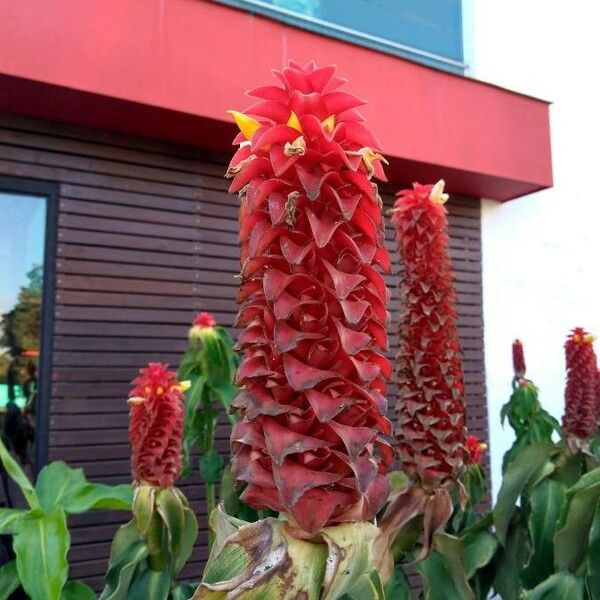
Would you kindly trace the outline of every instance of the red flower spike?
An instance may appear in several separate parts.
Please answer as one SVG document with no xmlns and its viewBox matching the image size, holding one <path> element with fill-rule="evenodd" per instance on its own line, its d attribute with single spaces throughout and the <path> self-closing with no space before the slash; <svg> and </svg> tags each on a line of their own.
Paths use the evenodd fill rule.
<svg viewBox="0 0 600 600">
<path fill-rule="evenodd" d="M 175 372 L 168 370 L 168 365 L 157 363 L 151 363 L 145 368 L 140 369 L 140 375 L 132 381 L 133 387 L 129 395 L 130 412 L 129 439 L 132 450 L 132 472 L 134 481 L 139 485 L 146 484 L 162 488 L 173 486 L 181 471 L 181 450 L 184 410 L 183 406 L 184 392 L 190 383 L 177 381 Z"/>
<path fill-rule="evenodd" d="M 277 74 L 284 87 L 265 86 L 248 93 L 260 100 L 244 113 L 232 112 L 241 132 L 237 139 L 240 144 L 226 175 L 234 179 L 230 191 L 240 191 L 241 284 L 238 299 L 242 304 L 237 323 L 246 327 L 238 342 L 243 357 L 236 382 L 244 389 L 233 405 L 242 415 L 232 434 L 233 471 L 238 480 L 247 483 L 242 499 L 257 509 L 269 508 L 287 513 L 290 520 L 309 533 L 342 522 L 372 519 L 387 497 L 389 486 L 386 473 L 394 455 L 383 436 L 391 430 L 383 399 L 391 363 L 381 354 L 387 347 L 386 321 L 388 292 L 375 267 L 390 264 L 384 242 L 381 203 L 371 177 L 382 179 L 385 160 L 354 109 L 364 102 L 336 89 L 344 82 L 334 76 L 334 68 L 299 67 L 294 62 Z"/>
<path fill-rule="evenodd" d="M 463 376 L 456 322 L 456 295 L 452 282 L 452 269 L 448 255 L 447 212 L 443 204 L 447 198 L 441 182 L 434 186 L 414 184 L 413 189 L 399 192 L 393 212 L 392 220 L 396 228 L 396 237 L 404 269 L 401 291 L 408 304 L 400 322 L 401 347 L 398 356 L 398 381 L 400 392 L 397 408 L 400 426 L 398 432 L 399 449 L 404 471 L 427 487 L 434 488 L 449 480 L 457 480 L 463 469 L 465 454 L 465 416 Z"/>
<path fill-rule="evenodd" d="M 414 184 L 412 190 L 399 191 L 392 215 L 392 221 L 396 229 L 396 238 L 404 271 L 400 292 L 407 303 L 399 327 L 400 341 L 397 376 L 399 388 L 397 437 L 402 468 L 412 480 L 392 497 L 379 523 L 381 533 L 376 543 L 375 554 L 380 557 L 377 567 L 384 582 L 391 576 L 394 568 L 391 549 L 398 534 L 409 521 L 419 514 L 423 514 L 423 548 L 416 561 L 424 559 L 432 551 L 434 534 L 444 528 L 453 513 L 451 487 L 456 490 L 462 506 L 466 506 L 466 491 L 459 478 L 471 457 L 467 444 L 465 422 L 464 387 L 456 322 L 456 295 L 452 283 L 452 270 L 447 248 L 448 242 L 446 210 L 443 205 L 448 197 L 443 191 L 444 181 L 432 185 Z"/>
<path fill-rule="evenodd" d="M 484 453 L 487 448 L 487 444 L 481 442 L 476 436 L 472 435 L 467 435 L 466 440 L 467 458 L 466 460 L 468 464 L 472 464 L 479 465 L 483 457 Z"/>
<path fill-rule="evenodd" d="M 516 379 L 520 379 L 524 377 L 526 370 L 526 366 L 525 362 L 523 346 L 519 339 L 515 339 L 512 345 L 512 352 L 513 366 L 514 374 Z"/>
<path fill-rule="evenodd" d="M 593 346 L 594 337 L 581 328 L 575 328 L 569 336 L 565 344 L 567 379 L 565 394 L 565 410 L 562 423 L 565 434 L 573 438 L 586 439 L 595 435 L 597 428 L 597 361 Z"/>
</svg>

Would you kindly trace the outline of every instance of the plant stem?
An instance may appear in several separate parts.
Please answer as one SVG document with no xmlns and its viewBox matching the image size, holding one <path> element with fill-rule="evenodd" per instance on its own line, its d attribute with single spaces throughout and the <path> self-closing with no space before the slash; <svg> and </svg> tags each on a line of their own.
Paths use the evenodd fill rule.
<svg viewBox="0 0 600 600">
<path fill-rule="evenodd" d="M 207 512 L 209 519 L 212 512 L 216 507 L 215 483 L 205 483 L 206 491 L 206 502 Z M 209 550 L 211 549 L 214 542 L 214 531 L 209 526 L 208 531 L 208 540 Z"/>
</svg>

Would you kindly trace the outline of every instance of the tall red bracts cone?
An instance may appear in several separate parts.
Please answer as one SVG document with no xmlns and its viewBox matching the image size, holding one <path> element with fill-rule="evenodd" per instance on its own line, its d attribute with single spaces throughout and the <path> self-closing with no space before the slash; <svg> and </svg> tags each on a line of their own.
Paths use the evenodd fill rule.
<svg viewBox="0 0 600 600">
<path fill-rule="evenodd" d="M 451 262 L 448 255 L 447 212 L 444 206 L 447 195 L 443 193 L 443 181 L 434 186 L 414 184 L 413 189 L 399 192 L 393 213 L 392 220 L 396 228 L 396 237 L 404 271 L 401 290 L 406 306 L 400 322 L 400 345 L 397 374 L 399 389 L 398 411 L 399 423 L 397 434 L 403 470 L 426 487 L 436 487 L 450 479 L 456 480 L 462 472 L 465 456 L 465 414 L 463 377 L 457 328 L 456 294 L 453 286 Z"/>
<path fill-rule="evenodd" d="M 563 430 L 567 438 L 584 440 L 593 436 L 597 430 L 597 360 L 593 345 L 594 337 L 582 328 L 575 328 L 568 337 L 565 346 L 567 377 L 565 392 L 565 410 L 562 423 Z"/>
<path fill-rule="evenodd" d="M 401 294 L 406 306 L 399 323 L 400 345 L 397 368 L 399 392 L 397 407 L 398 418 L 397 437 L 402 469 L 413 481 L 392 498 L 380 523 L 383 532 L 378 547 L 390 549 L 397 534 L 407 522 L 422 512 L 424 525 L 422 559 L 431 551 L 434 533 L 443 528 L 452 514 L 453 506 L 450 489 L 456 487 L 463 507 L 466 503 L 466 493 L 459 479 L 465 468 L 466 461 L 472 457 L 466 445 L 464 387 L 457 327 L 456 294 L 453 287 L 451 263 L 448 254 L 447 213 L 444 204 L 448 196 L 443 191 L 444 181 L 432 185 L 414 184 L 413 189 L 399 192 L 392 214 L 403 271 Z M 389 552 L 380 552 L 389 559 L 379 566 L 386 580 L 393 568 Z"/>
<path fill-rule="evenodd" d="M 132 381 L 133 387 L 129 396 L 130 412 L 129 439 L 132 452 L 132 472 L 135 483 L 164 488 L 173 486 L 181 471 L 181 451 L 184 410 L 183 406 L 184 392 L 189 382 L 178 382 L 173 371 L 168 370 L 168 366 L 158 363 L 150 363 L 147 367 L 140 369 L 140 375 Z"/>
<path fill-rule="evenodd" d="M 390 265 L 384 241 L 381 201 L 372 178 L 384 179 L 379 146 L 356 109 L 364 102 L 339 89 L 344 82 L 331 66 L 318 68 L 312 63 L 303 68 L 293 62 L 276 74 L 282 85 L 261 87 L 248 92 L 257 101 L 243 113 L 231 111 L 241 131 L 234 142 L 240 145 L 229 166 L 227 176 L 233 178 L 230 191 L 240 193 L 241 284 L 237 300 L 242 304 L 236 324 L 244 328 L 238 343 L 243 357 L 237 376 L 242 390 L 234 405 L 242 414 L 232 433 L 233 472 L 246 486 L 242 499 L 255 508 L 282 511 L 304 531 L 311 533 L 331 524 L 372 519 L 387 498 L 389 486 L 386 474 L 395 454 L 385 438 L 392 430 L 386 415 L 386 384 L 392 369 L 384 354 L 387 349 L 388 291 L 378 268 L 387 271 Z"/>
</svg>

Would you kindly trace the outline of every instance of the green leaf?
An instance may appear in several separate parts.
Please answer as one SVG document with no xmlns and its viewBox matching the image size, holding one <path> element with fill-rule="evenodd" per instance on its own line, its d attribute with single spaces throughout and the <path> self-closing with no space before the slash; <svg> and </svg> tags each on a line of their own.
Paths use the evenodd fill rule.
<svg viewBox="0 0 600 600">
<path fill-rule="evenodd" d="M 231 414 L 229 409 L 239 392 L 238 388 L 232 383 L 228 382 L 211 386 L 212 391 L 217 395 L 231 423 L 235 423 L 238 419 L 237 413 Z"/>
<path fill-rule="evenodd" d="M 195 591 L 199 584 L 185 583 L 181 583 L 172 590 L 171 595 L 171 600 L 189 600 L 193 595 Z"/>
<path fill-rule="evenodd" d="M 34 488 L 32 484 L 17 462 L 14 459 L 0 438 L 0 459 L 6 471 L 13 480 L 19 487 L 28 503 L 31 508 L 36 508 L 39 506 L 37 497 Z"/>
<path fill-rule="evenodd" d="M 583 590 L 584 592 L 583 580 L 567 572 L 559 572 L 552 575 L 540 584 L 526 595 L 526 600 L 583 600 Z"/>
<path fill-rule="evenodd" d="M 390 495 L 398 491 L 410 482 L 410 478 L 402 471 L 398 470 L 388 472 L 388 479 L 390 483 Z"/>
<path fill-rule="evenodd" d="M 323 588 L 322 600 L 334 600 L 351 591 L 365 573 L 370 571 L 373 567 L 371 563 L 373 543 L 379 531 L 371 522 L 358 522 L 354 523 L 347 523 L 323 529 L 321 533 L 328 546 L 328 555 L 333 558 L 333 567 L 326 570 Z"/>
<path fill-rule="evenodd" d="M 149 553 L 147 545 L 139 537 L 134 521 L 133 520 L 118 529 L 112 543 L 105 588 L 100 596 L 100 600 L 130 600 L 129 592 L 134 574 L 147 568 L 146 564 Z"/>
<path fill-rule="evenodd" d="M 411 597 L 410 586 L 408 579 L 401 565 L 396 565 L 392 578 L 389 580 L 385 587 L 385 598 L 392 600 L 410 600 Z"/>
<path fill-rule="evenodd" d="M 133 490 L 131 484 L 112 485 L 87 483 L 77 494 L 67 496 L 63 500 L 63 506 L 68 514 L 77 514 L 89 511 L 95 509 L 118 510 L 131 510 L 133 499 Z"/>
<path fill-rule="evenodd" d="M 587 557 L 588 585 L 590 592 L 591 600 L 600 600 L 600 503 L 597 503 L 590 531 L 589 538 L 589 545 Z"/>
<path fill-rule="evenodd" d="M 600 482 L 594 483 L 595 477 L 586 477 L 594 472 L 584 475 L 576 485 L 569 489 L 568 494 L 570 500 L 564 525 L 555 535 L 554 546 L 555 563 L 559 570 L 569 570 L 575 573 L 587 553 L 587 543 L 597 504 L 600 497 Z M 582 482 L 585 478 L 589 487 L 582 487 Z"/>
<path fill-rule="evenodd" d="M 0 534 L 12 534 L 16 533 L 20 517 L 21 517 L 29 512 L 27 510 L 10 508 L 0 508 Z"/>
<path fill-rule="evenodd" d="M 13 560 L 0 566 L 0 600 L 7 600 L 11 595 L 20 585 L 20 580 L 18 575 L 15 561 Z"/>
<path fill-rule="evenodd" d="M 141 485 L 136 488 L 134 495 L 134 502 L 132 510 L 137 529 L 141 537 L 147 536 L 148 532 L 154 512 L 156 495 L 156 488 L 151 485 Z"/>
<path fill-rule="evenodd" d="M 19 577 L 25 590 L 32 600 L 60 600 L 62 589 L 67 579 L 68 569 L 67 554 L 70 543 L 69 532 L 67 528 L 65 512 L 60 507 L 56 507 L 51 513 L 43 513 L 39 510 L 31 511 L 26 515 L 20 518 L 18 531 L 13 540 L 13 547 L 16 554 L 16 564 Z"/>
<path fill-rule="evenodd" d="M 186 394 L 185 407 L 184 432 L 182 448 L 183 452 L 182 458 L 183 464 L 182 473 L 184 477 L 189 476 L 190 469 L 189 464 L 190 456 L 192 451 L 195 446 L 200 446 L 205 433 L 205 416 L 201 408 L 202 405 L 203 393 L 206 383 L 206 378 L 201 375 L 192 381 L 192 385 Z"/>
<path fill-rule="evenodd" d="M 512 521 L 507 537 L 505 547 L 501 549 L 494 562 L 495 568 L 495 574 L 493 584 L 495 590 L 503 600 L 520 600 L 522 588 L 520 581 L 520 575 L 529 554 L 528 539 L 527 531 L 525 526 L 518 518 Z"/>
<path fill-rule="evenodd" d="M 528 587 L 533 587 L 551 575 L 554 571 L 554 536 L 560 524 L 561 517 L 566 505 L 566 486 L 551 479 L 546 479 L 533 489 L 529 497 L 529 503 L 531 508 L 528 520 L 528 524 L 532 553 L 527 566 L 523 573 L 523 579 Z"/>
<path fill-rule="evenodd" d="M 214 448 L 211 449 L 202 456 L 199 461 L 199 467 L 201 475 L 205 483 L 210 484 L 215 484 L 220 482 L 224 461 L 220 454 L 214 449 Z"/>
<path fill-rule="evenodd" d="M 54 461 L 44 467 L 39 474 L 35 488 L 38 497 L 40 506 L 45 512 L 50 513 L 57 506 L 63 503 L 64 500 L 70 496 L 76 495 L 83 489 L 87 482 L 82 468 L 72 469 L 64 461 Z"/>
<path fill-rule="evenodd" d="M 174 558 L 179 556 L 185 518 L 184 511 L 184 507 L 179 497 L 175 495 L 172 489 L 166 488 L 159 491 L 156 497 L 156 509 L 167 529 L 168 540 L 171 556 Z"/>
<path fill-rule="evenodd" d="M 481 466 L 474 464 L 468 466 L 462 478 L 463 485 L 465 486 L 470 505 L 474 506 L 480 502 L 484 497 L 486 493 L 486 488 L 485 475 Z"/>
<path fill-rule="evenodd" d="M 474 594 L 467 581 L 465 570 L 465 562 L 464 549 L 460 539 L 445 533 L 439 533 L 434 536 L 436 550 L 426 559 L 415 566 L 423 578 L 425 587 L 425 600 L 474 600 Z"/>
<path fill-rule="evenodd" d="M 175 557 L 174 566 L 174 575 L 178 574 L 185 565 L 192 553 L 198 534 L 198 523 L 195 513 L 188 507 L 184 507 L 184 521 L 183 530 L 180 542 L 179 556 Z"/>
<path fill-rule="evenodd" d="M 361 563 L 362 570 L 357 573 L 352 571 L 354 554 L 362 554 L 362 543 L 356 544 L 357 548 L 339 547 L 328 534 L 327 543 L 332 543 L 343 551 L 333 557 L 326 589 L 321 593 L 326 568 L 327 546 L 322 543 L 315 543 L 294 537 L 282 521 L 270 518 L 254 523 L 248 524 L 224 514 L 219 506 L 210 516 L 211 526 L 216 533 L 216 538 L 203 574 L 203 580 L 194 597 L 209 600 L 222 600 L 230 591 L 232 597 L 262 599 L 279 598 L 284 589 L 288 598 L 302 598 L 306 600 L 337 598 L 348 590 L 341 590 L 338 595 L 327 595 L 332 584 L 337 585 L 339 577 L 348 581 L 348 589 L 352 588 L 360 576 L 368 569 Z M 353 532 L 365 534 L 364 524 L 376 530 L 371 524 L 359 523 L 358 527 L 340 526 L 323 529 L 324 536 L 329 533 L 337 540 L 338 534 L 345 536 L 348 542 L 362 538 L 352 536 Z M 242 593 L 247 584 L 248 594 Z M 374 538 L 369 535 L 369 543 Z"/>
<path fill-rule="evenodd" d="M 572 496 L 581 491 L 587 488 L 600 484 L 600 467 L 588 472 L 581 476 L 575 484 L 568 490 L 568 494 Z"/>
<path fill-rule="evenodd" d="M 352 588 L 347 592 L 346 596 L 352 600 L 385 600 L 385 594 L 379 574 L 376 570 L 364 574 Z"/>
<path fill-rule="evenodd" d="M 80 581 L 71 581 L 66 583 L 63 589 L 63 593 L 60 600 L 97 600 L 96 594 L 92 588 Z"/>
<path fill-rule="evenodd" d="M 196 376 L 201 375 L 201 364 L 200 360 L 201 350 L 192 346 L 183 356 L 177 374 L 177 379 L 180 381 L 189 380 Z"/>
<path fill-rule="evenodd" d="M 466 578 L 471 579 L 479 569 L 483 568 L 493 559 L 499 544 L 497 538 L 491 533 L 485 529 L 475 530 L 467 531 L 462 538 L 464 549 L 464 559 Z"/>
<path fill-rule="evenodd" d="M 168 571 L 162 571 L 144 570 L 140 576 L 135 578 L 130 588 L 128 598 L 134 599 L 167 600 L 172 582 L 171 575 Z"/>
<path fill-rule="evenodd" d="M 530 479 L 539 477 L 539 472 L 544 469 L 550 458 L 559 452 L 553 445 L 534 445 L 524 448 L 522 451 L 508 467 L 503 479 L 502 485 L 498 495 L 497 502 L 494 508 L 494 519 L 498 538 L 502 544 L 506 544 L 508 528 L 517 501 Z"/>
</svg>

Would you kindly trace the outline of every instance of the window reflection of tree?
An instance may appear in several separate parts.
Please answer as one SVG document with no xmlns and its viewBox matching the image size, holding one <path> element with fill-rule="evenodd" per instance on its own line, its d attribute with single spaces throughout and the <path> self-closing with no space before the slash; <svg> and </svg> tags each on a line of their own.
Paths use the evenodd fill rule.
<svg viewBox="0 0 600 600">
<path fill-rule="evenodd" d="M 37 395 L 37 364 L 40 340 L 43 269 L 41 265 L 35 265 L 27 274 L 28 283 L 20 289 L 14 308 L 2 315 L 0 323 L 0 346 L 6 349 L 0 357 L 0 382 L 6 382 L 6 405 L 0 408 L 0 432 L 5 443 L 19 460 L 23 467 L 32 474 L 33 468 L 32 463 Z"/>
</svg>

